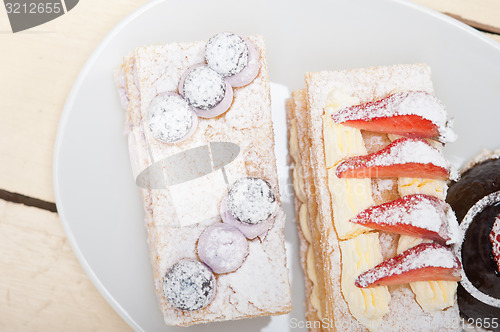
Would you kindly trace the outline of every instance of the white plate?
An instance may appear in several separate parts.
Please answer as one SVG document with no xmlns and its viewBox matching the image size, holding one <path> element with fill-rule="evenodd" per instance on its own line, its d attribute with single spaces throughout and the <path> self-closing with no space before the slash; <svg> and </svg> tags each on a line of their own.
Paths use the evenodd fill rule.
<svg viewBox="0 0 500 332">
<path fill-rule="evenodd" d="M 69 239 L 80 262 L 98 289 L 123 318 L 137 331 L 175 331 L 164 325 L 154 294 L 140 197 L 132 179 L 125 139 L 122 134 L 124 119 L 112 79 L 112 71 L 129 51 L 140 45 L 206 39 L 217 32 L 229 30 L 244 35 L 257 33 L 266 36 L 271 80 L 294 89 L 302 86 L 304 72 L 309 71 L 420 62 L 427 62 L 432 68 L 437 96 L 444 101 L 455 120 L 455 129 L 461 138 L 447 148 L 447 155 L 458 163 L 472 157 L 484 147 L 496 148 L 500 138 L 498 127 L 500 119 L 500 46 L 474 30 L 450 18 L 406 2 L 365 0 L 351 1 L 314 0 L 310 1 L 264 0 L 248 1 L 214 0 L 174 0 L 151 2 L 126 18 L 104 39 L 83 68 L 67 100 L 58 132 L 54 161 L 54 183 L 58 210 Z M 297 255 L 297 241 L 289 194 L 283 194 L 289 212 L 286 238 L 292 269 L 292 282 L 295 310 L 288 316 L 229 322 L 194 328 L 198 330 L 283 331 L 292 330 L 289 319 L 303 320 L 303 282 Z M 286 165 L 286 131 L 282 103 L 286 90 L 278 89 L 282 97 L 274 96 L 274 103 L 280 103 L 274 114 L 281 183 L 284 190 L 289 180 Z"/>
</svg>

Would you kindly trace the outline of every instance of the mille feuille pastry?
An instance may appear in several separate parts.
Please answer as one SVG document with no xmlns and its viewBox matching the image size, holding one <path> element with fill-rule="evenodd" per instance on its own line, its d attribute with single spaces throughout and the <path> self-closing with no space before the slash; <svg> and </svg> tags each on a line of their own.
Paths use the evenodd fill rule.
<svg viewBox="0 0 500 332">
<path fill-rule="evenodd" d="M 461 259 L 463 266 L 464 277 L 457 290 L 458 302 L 461 314 L 465 319 L 466 327 L 474 328 L 476 326 L 495 331 L 500 331 L 500 272 L 500 149 L 494 152 L 485 151 L 465 166 L 459 181 L 451 183 L 448 193 L 447 201 L 455 209 L 464 237 L 457 247 L 457 254 Z"/>
<path fill-rule="evenodd" d="M 290 158 L 292 182 L 295 195 L 294 204 L 297 223 L 299 242 L 299 249 L 302 267 L 305 273 L 306 307 L 306 321 L 310 322 L 319 321 L 321 316 L 321 311 L 320 299 L 324 299 L 325 295 L 320 290 L 324 291 L 322 285 L 317 282 L 318 278 L 317 273 L 315 268 L 316 260 L 321 259 L 321 255 L 314 255 L 320 252 L 319 245 L 320 241 L 319 230 L 315 230 L 314 234 L 316 235 L 313 242 L 313 233 L 308 225 L 308 220 L 315 217 L 315 204 L 310 165 L 309 158 L 310 154 L 309 152 L 310 142 L 307 135 L 302 134 L 307 132 L 305 90 L 297 90 L 292 92 L 292 98 L 288 99 L 286 107 L 287 111 L 287 123 L 289 142 L 289 154 Z M 310 330 L 317 331 L 318 329 L 311 327 Z M 316 250 L 313 250 L 313 245 L 317 246 Z"/>
<path fill-rule="evenodd" d="M 256 36 L 246 38 L 230 33 L 221 33 L 204 42 L 176 43 L 138 48 L 126 57 L 116 76 L 121 102 L 126 111 L 126 130 L 133 173 L 143 197 L 156 294 L 167 325 L 189 326 L 193 324 L 289 313 L 291 309 L 291 297 L 284 243 L 284 226 L 285 216 L 280 204 L 274 146 L 267 65 L 263 38 Z"/>
<path fill-rule="evenodd" d="M 461 265 L 451 247 L 459 238 L 458 225 L 453 211 L 445 201 L 447 186 L 445 181 L 450 177 L 450 166 L 441 153 L 442 143 L 455 139 L 442 104 L 434 97 L 429 68 L 425 65 L 396 65 L 394 66 L 352 70 L 310 73 L 306 74 L 306 89 L 294 92 L 288 104 L 289 137 L 301 243 L 301 252 L 306 278 L 308 328 L 314 331 L 457 331 L 461 329 L 456 296 L 457 282 L 460 278 Z"/>
</svg>

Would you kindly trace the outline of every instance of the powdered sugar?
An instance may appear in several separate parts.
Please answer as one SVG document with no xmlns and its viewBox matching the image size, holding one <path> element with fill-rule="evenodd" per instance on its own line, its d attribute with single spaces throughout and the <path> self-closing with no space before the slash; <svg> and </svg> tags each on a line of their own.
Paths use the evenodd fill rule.
<svg viewBox="0 0 500 332">
<path fill-rule="evenodd" d="M 274 213 L 275 213 L 278 205 L 275 196 L 269 183 L 261 179 L 248 177 L 240 179 L 234 183 L 228 191 L 227 204 L 229 210 L 235 219 L 247 224 L 259 224 L 265 221 Z"/>
<path fill-rule="evenodd" d="M 228 32 L 220 33 L 212 37 L 208 42 L 205 49 L 205 58 L 208 66 L 220 74 L 224 77 L 234 75 L 242 71 L 248 62 L 248 49 L 244 40 L 236 34 Z"/>
<path fill-rule="evenodd" d="M 336 169 L 336 173 L 338 177 L 349 177 L 353 176 L 349 171 L 354 171 L 355 177 L 382 177 L 377 172 L 388 166 L 403 166 L 407 164 L 422 165 L 422 172 L 426 172 L 425 167 L 428 171 L 427 177 L 441 178 L 450 176 L 450 167 L 440 151 L 433 147 L 424 140 L 418 139 L 401 138 L 396 140 L 386 147 L 379 151 L 369 155 L 363 156 L 357 156 L 349 158 L 339 164 Z M 408 176 L 409 172 L 413 172 L 412 168 L 407 168 L 401 167 L 401 170 L 386 168 L 390 170 L 384 176 Z M 429 165 L 435 166 L 430 170 Z"/>
<path fill-rule="evenodd" d="M 500 157 L 500 149 L 494 150 L 496 151 L 491 151 L 487 149 L 483 149 L 481 153 L 472 160 L 469 162 L 461 169 L 461 173 L 464 173 L 476 165 L 477 165 L 485 161 L 493 159 L 499 159 Z"/>
<path fill-rule="evenodd" d="M 200 236 L 197 247 L 199 256 L 202 262 L 206 264 L 216 273 L 225 273 L 232 272 L 239 268 L 248 254 L 248 244 L 246 238 L 239 230 L 232 226 L 222 223 L 218 223 L 207 228 Z"/>
<path fill-rule="evenodd" d="M 449 238 L 450 238 L 446 243 L 447 245 L 451 245 L 459 242 L 461 238 L 459 226 L 456 216 L 454 211 L 449 204 L 446 204 L 446 210 L 445 208 L 446 215 Z"/>
<path fill-rule="evenodd" d="M 500 216 L 497 216 L 494 223 L 491 231 L 489 235 L 489 238 L 492 245 L 492 252 L 494 259 L 497 264 L 499 272 L 500 270 Z"/>
<path fill-rule="evenodd" d="M 346 93 L 363 102 L 383 97 L 395 90 L 424 90 L 432 93 L 432 85 L 430 77 L 430 68 L 426 65 L 397 65 L 388 67 L 368 68 L 330 72 L 309 73 L 305 79 L 308 86 L 308 118 L 307 125 L 312 146 L 310 153 L 313 164 L 314 176 L 317 193 L 315 197 L 318 201 L 318 212 L 324 220 L 331 220 L 332 216 L 330 197 L 327 180 L 327 168 L 325 164 L 323 133 L 323 115 L 329 92 L 335 90 L 344 89 Z M 391 291 L 390 311 L 384 318 L 380 331 L 460 331 L 460 321 L 457 304 L 445 310 L 431 314 L 425 313 L 415 300 L 415 296 L 406 284 Z M 328 288 L 328 300 L 333 310 L 328 317 L 335 320 L 337 330 L 344 331 L 348 326 L 352 330 L 367 330 L 352 315 L 342 295 L 340 287 L 336 282 L 340 283 L 341 270 L 338 266 L 340 252 L 335 235 L 334 224 L 325 222 L 322 227 L 327 231 L 322 234 L 321 245 L 328 254 L 328 260 L 324 265 L 325 274 L 334 285 Z"/>
<path fill-rule="evenodd" d="M 373 223 L 383 226 L 393 226 L 406 225 L 426 230 L 435 233 L 432 239 L 440 239 L 450 243 L 457 241 L 458 236 L 456 232 L 458 224 L 454 215 L 449 205 L 435 197 L 421 194 L 408 195 L 394 201 L 375 206 L 364 211 L 349 221 L 360 224 Z M 451 230 L 453 224 L 455 230 Z M 432 236 L 430 233 L 424 235 Z"/>
<path fill-rule="evenodd" d="M 116 82 L 121 105 L 124 110 L 127 111 L 129 106 L 129 98 L 127 93 L 126 84 L 126 80 L 124 72 L 122 68 L 120 67 L 115 73 Z"/>
<path fill-rule="evenodd" d="M 379 154 L 373 154 L 374 158 L 369 161 L 367 166 L 386 166 L 398 164 L 414 163 L 421 164 L 430 164 L 444 168 L 448 168 L 448 164 L 441 152 L 433 147 L 424 140 L 416 139 L 400 138 L 389 145 L 387 150 L 382 150 L 383 152 Z"/>
<path fill-rule="evenodd" d="M 372 181 L 372 196 L 377 199 L 374 201 L 381 200 L 382 200 L 383 196 L 383 192 L 384 193 L 392 189 L 394 185 L 394 180 L 392 179 L 376 178 Z"/>
<path fill-rule="evenodd" d="M 190 71 L 188 75 L 184 79 L 182 90 L 182 92 L 188 103 L 194 107 L 206 110 L 214 107 L 224 98 L 226 91 L 226 84 L 222 76 L 212 69 L 206 66 L 198 66 Z"/>
<path fill-rule="evenodd" d="M 254 43 L 253 43 L 245 37 L 241 37 L 244 41 L 248 50 L 248 57 L 246 66 L 237 74 L 226 77 L 226 81 L 234 88 L 237 87 L 242 87 L 247 85 L 255 79 L 259 73 L 261 66 L 259 59 L 260 55 Z"/>
<path fill-rule="evenodd" d="M 456 137 L 455 133 L 451 130 L 451 122 L 447 120 L 447 114 L 444 106 L 436 97 L 425 91 L 406 91 L 392 94 L 382 99 L 342 109 L 333 115 L 334 122 L 341 123 L 351 120 L 363 120 L 368 121 L 372 119 L 405 115 L 417 115 L 434 123 L 438 128 L 440 135 L 440 140 L 444 142 L 454 141 Z"/>
<path fill-rule="evenodd" d="M 461 255 L 462 247 L 466 232 L 475 219 L 475 216 L 482 212 L 487 207 L 500 202 L 500 191 L 496 191 L 484 197 L 474 204 L 469 210 L 460 225 L 460 233 L 461 239 L 453 249 L 461 261 Z M 480 301 L 488 305 L 495 307 L 500 308 L 500 300 L 482 292 L 471 283 L 464 271 L 462 271 L 462 279 L 461 283 L 465 290 L 475 298 Z"/>
<path fill-rule="evenodd" d="M 165 297 L 172 305 L 181 310 L 185 310 L 189 311 L 198 310 L 208 305 L 212 301 L 215 294 L 216 281 L 214 275 L 207 266 L 200 262 L 190 259 L 182 259 L 171 267 L 166 273 L 163 282 L 163 290 Z"/>
<path fill-rule="evenodd" d="M 362 274 L 357 279 L 355 284 L 359 287 L 367 287 L 371 285 L 376 284 L 379 280 L 403 274 L 412 271 L 425 268 L 461 269 L 461 265 L 458 259 L 452 251 L 446 247 L 435 243 L 424 243 L 409 249 L 401 254 L 382 263 Z"/>
<path fill-rule="evenodd" d="M 186 312 L 181 312 L 168 303 L 163 295 L 162 284 L 165 271 L 180 259 L 189 257 L 198 260 L 196 246 L 200 234 L 208 226 L 204 225 L 175 228 L 163 227 L 165 218 L 170 218 L 172 209 L 172 198 L 162 190 L 143 190 L 153 271 L 159 303 L 167 325 L 189 325 L 224 320 L 230 320 L 265 315 L 283 314 L 291 310 L 291 302 L 288 270 L 286 266 L 285 246 L 283 233 L 285 218 L 283 213 L 278 213 L 273 227 L 266 233 L 265 238 L 249 242 L 249 254 L 241 267 L 232 273 L 217 275 L 217 293 L 210 305 L 201 310 Z M 157 161 L 177 153 L 215 141 L 228 141 L 238 144 L 241 149 L 240 157 L 225 167 L 230 183 L 243 176 L 257 176 L 267 179 L 277 191 L 278 179 L 276 172 L 268 76 L 263 37 L 249 37 L 258 47 L 262 68 L 257 78 L 248 86 L 237 90 L 230 112 L 215 119 L 202 120 L 192 138 L 179 144 L 165 144 L 154 139 L 147 129 L 139 151 L 148 155 L 148 149 Z M 181 75 L 192 65 L 203 62 L 205 41 L 142 47 L 138 51 L 137 66 L 142 94 L 132 94 L 130 111 L 135 129 L 142 133 L 143 128 L 142 121 L 146 119 L 147 109 L 150 102 L 160 91 L 176 91 Z M 217 205 L 226 189 L 201 187 L 197 190 L 207 194 L 205 200 Z M 181 209 L 199 205 L 197 200 L 185 200 Z M 129 87 L 133 81 L 131 71 L 127 79 Z"/>
<path fill-rule="evenodd" d="M 460 268 L 456 257 L 451 250 L 443 246 L 428 246 L 420 252 L 413 252 L 404 259 L 401 267 L 401 271 L 408 271 L 421 268 L 428 267 L 455 268 Z"/>
<path fill-rule="evenodd" d="M 171 93 L 163 93 L 154 98 L 151 103 L 149 109 L 148 126 L 153 136 L 158 140 L 169 143 L 175 142 L 186 136 L 191 130 L 195 122 L 194 114 L 187 102 L 179 95 Z"/>
<path fill-rule="evenodd" d="M 272 216 L 263 222 L 256 224 L 249 224 L 241 222 L 235 218 L 229 210 L 227 206 L 227 196 L 222 201 L 220 208 L 220 214 L 223 222 L 227 224 L 237 228 L 245 237 L 251 240 L 259 236 L 266 236 L 267 232 L 272 228 L 276 217 Z"/>
</svg>

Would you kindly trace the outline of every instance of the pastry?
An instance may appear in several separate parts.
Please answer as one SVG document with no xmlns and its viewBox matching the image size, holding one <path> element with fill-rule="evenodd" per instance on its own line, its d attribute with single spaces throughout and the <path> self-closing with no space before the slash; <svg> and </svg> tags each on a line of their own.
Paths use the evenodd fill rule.
<svg viewBox="0 0 500 332">
<path fill-rule="evenodd" d="M 462 172 L 460 180 L 451 183 L 448 193 L 447 201 L 454 208 L 464 234 L 463 242 L 457 247 L 457 253 L 461 258 L 465 275 L 468 279 L 462 281 L 457 290 L 458 300 L 460 311 L 468 327 L 478 326 L 489 330 L 500 331 L 498 319 L 500 315 L 500 274 L 499 270 L 500 208 L 500 166 L 499 151 L 495 152 L 485 151 L 466 166 Z"/>
<path fill-rule="evenodd" d="M 429 67 L 417 64 L 338 71 L 306 73 L 306 89 L 295 91 L 288 103 L 289 143 L 301 243 L 301 255 L 306 279 L 307 317 L 311 331 L 461 331 L 455 291 L 461 275 L 461 265 L 451 246 L 459 240 L 458 224 L 452 209 L 445 201 L 447 187 L 445 181 L 455 174 L 441 153 L 442 143 L 455 140 L 443 104 L 434 96 Z"/>
<path fill-rule="evenodd" d="M 321 311 L 324 306 L 324 301 L 327 295 L 324 284 L 318 281 L 323 279 L 323 271 L 315 268 L 317 264 L 322 265 L 322 259 L 320 245 L 320 230 L 316 228 L 316 224 L 309 220 L 315 220 L 317 213 L 315 194 L 315 188 L 312 182 L 312 170 L 310 166 L 310 141 L 308 136 L 304 134 L 307 130 L 306 111 L 306 89 L 292 91 L 292 97 L 287 102 L 287 117 L 289 144 L 289 159 L 291 167 L 291 175 L 295 196 L 294 201 L 295 213 L 298 221 L 297 225 L 299 241 L 299 249 L 302 267 L 304 271 L 305 279 L 306 307 L 306 321 L 310 322 L 308 328 L 312 331 L 321 331 L 320 323 L 323 316 Z"/>
<path fill-rule="evenodd" d="M 266 53 L 262 36 L 253 36 L 246 38 L 230 33 L 221 33 L 207 41 L 178 43 L 140 47 L 127 56 L 116 73 L 116 80 L 122 105 L 125 110 L 125 127 L 134 178 L 140 188 L 145 210 L 145 219 L 154 277 L 154 285 L 160 307 L 167 325 L 188 326 L 193 324 L 289 313 L 291 309 L 291 297 L 283 234 L 285 217 L 280 202 L 274 147 Z"/>
</svg>

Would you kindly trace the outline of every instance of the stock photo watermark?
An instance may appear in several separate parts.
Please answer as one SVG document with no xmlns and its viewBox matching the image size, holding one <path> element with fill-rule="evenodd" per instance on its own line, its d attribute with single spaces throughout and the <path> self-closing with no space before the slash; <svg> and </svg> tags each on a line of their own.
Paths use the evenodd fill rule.
<svg viewBox="0 0 500 332">
<path fill-rule="evenodd" d="M 342 331 L 349 331 L 352 329 L 357 329 L 357 326 L 350 326 L 353 324 L 348 321 L 337 321 L 335 324 L 333 319 L 324 318 L 320 320 L 316 320 L 312 321 L 308 320 L 302 320 L 295 318 L 291 318 L 289 321 L 289 327 L 292 329 L 331 329 L 336 328 Z M 463 329 L 467 328 L 468 329 L 483 328 L 488 329 L 492 328 L 496 330 L 499 326 L 499 318 L 491 318 L 470 318 L 469 319 L 461 318 L 460 323 L 460 327 Z M 421 322 L 409 320 L 406 325 L 410 327 L 414 325 L 417 328 L 421 326 Z M 456 321 L 452 321 L 448 327 L 449 328 L 456 328 Z"/>
<path fill-rule="evenodd" d="M 74 8 L 78 4 L 79 0 L 4 0 L 4 5 L 10 24 L 13 33 L 23 31 L 43 24 L 53 20 L 65 14 Z"/>
<path fill-rule="evenodd" d="M 227 191 L 228 186 L 234 181 L 234 174 L 235 168 L 244 167 L 245 157 L 240 155 L 240 148 L 237 144 L 230 142 L 212 142 L 176 153 L 164 158 L 155 159 L 151 152 L 149 158 L 152 162 L 135 176 L 137 186 L 143 189 L 158 191 L 172 202 L 170 207 L 172 214 L 171 218 L 164 218 L 165 226 L 174 227 L 188 226 L 192 224 L 204 222 L 218 217 L 220 213 L 218 206 L 212 201 Z M 287 182 L 280 190 L 283 199 L 288 200 L 294 195 L 294 189 L 291 182 Z M 137 143 L 134 139 L 130 143 L 132 147 L 137 147 Z M 192 204 L 186 204 L 186 202 L 197 202 Z"/>
</svg>

